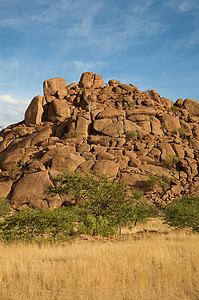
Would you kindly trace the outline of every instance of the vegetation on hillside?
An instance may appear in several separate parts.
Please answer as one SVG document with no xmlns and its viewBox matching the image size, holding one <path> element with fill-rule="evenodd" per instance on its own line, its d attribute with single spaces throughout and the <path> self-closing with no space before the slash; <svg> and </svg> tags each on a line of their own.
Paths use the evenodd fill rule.
<svg viewBox="0 0 199 300">
<path fill-rule="evenodd" d="M 62 207 L 51 210 L 27 209 L 10 214 L 11 205 L 8 199 L 0 198 L 0 239 L 5 242 L 22 241 L 54 241 L 68 241 L 70 238 L 80 234 L 88 234 L 94 236 L 98 235 L 108 237 L 113 236 L 117 233 L 121 234 L 121 228 L 125 226 L 130 228 L 137 223 L 157 214 L 157 209 L 151 204 L 147 203 L 143 196 L 142 192 L 138 190 L 130 191 L 123 182 L 111 180 L 105 175 L 98 175 L 89 173 L 85 174 L 78 172 L 68 172 L 59 175 L 55 180 L 56 186 L 50 185 L 46 192 L 52 195 L 71 194 L 76 204 L 69 207 Z M 180 229 L 188 228 L 194 231 L 199 231 L 199 198 L 186 196 L 181 199 L 177 199 L 165 207 L 162 212 L 162 216 L 165 223 L 175 228 Z M 157 185 L 166 184 L 165 178 L 153 176 L 148 181 L 152 185 Z"/>
<path fill-rule="evenodd" d="M 175 200 L 171 203 L 166 206 L 164 210 L 164 217 L 165 223 L 176 228 L 182 229 L 187 228 L 191 229 L 196 232 L 196 231 L 199 232 L 199 197 L 193 197 L 185 196 L 185 197 Z"/>
<path fill-rule="evenodd" d="M 131 226 L 138 221 L 142 221 L 153 215 L 155 210 L 152 204 L 148 204 L 144 199 L 141 191 L 128 191 L 126 185 L 122 182 L 118 182 L 111 180 L 105 175 L 84 174 L 77 172 L 67 172 L 54 179 L 57 183 L 57 187 L 49 186 L 47 192 L 53 195 L 60 194 L 70 194 L 74 196 L 74 200 L 79 204 L 71 207 L 63 207 L 51 210 L 33 210 L 29 208 L 17 212 L 12 215 L 4 215 L 4 220 L 0 225 L 0 235 L 2 239 L 8 242 L 16 240 L 24 240 L 29 241 L 38 240 L 66 240 L 68 237 L 83 233 L 94 235 L 109 236 L 113 236 L 123 226 Z"/>
</svg>

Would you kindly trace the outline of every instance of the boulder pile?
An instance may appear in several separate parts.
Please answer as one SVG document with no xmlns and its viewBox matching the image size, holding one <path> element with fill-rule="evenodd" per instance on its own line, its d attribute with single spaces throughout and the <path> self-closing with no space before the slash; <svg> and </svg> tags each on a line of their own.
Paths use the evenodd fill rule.
<svg viewBox="0 0 199 300">
<path fill-rule="evenodd" d="M 87 172 L 91 170 L 100 174 L 107 174 L 111 179 L 124 180 L 131 189 L 141 189 L 148 198 L 162 207 L 179 196 L 188 195 L 199 196 L 199 177 L 198 173 L 199 159 L 199 103 L 192 99 L 179 99 L 174 103 L 169 99 L 164 98 L 154 90 L 142 92 L 136 86 L 123 84 L 116 80 L 111 80 L 105 86 L 101 76 L 90 72 L 84 72 L 81 77 L 79 83 L 72 83 L 67 85 L 64 78 L 55 78 L 47 80 L 43 83 L 44 96 L 36 96 L 31 102 L 25 113 L 24 121 L 7 127 L 0 132 L 0 197 L 6 197 L 12 200 L 16 209 L 22 209 L 28 205 L 34 208 L 52 208 L 71 204 L 71 199 L 69 195 L 64 197 L 58 196 L 52 197 L 45 193 L 46 187 L 50 184 L 54 184 L 53 178 L 58 174 L 70 170 L 78 170 L 82 172 Z"/>
</svg>

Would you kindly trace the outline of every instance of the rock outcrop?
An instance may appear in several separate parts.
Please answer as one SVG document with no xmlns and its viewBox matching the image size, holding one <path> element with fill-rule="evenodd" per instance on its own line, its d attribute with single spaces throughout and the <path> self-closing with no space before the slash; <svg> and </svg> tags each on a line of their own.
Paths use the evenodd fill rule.
<svg viewBox="0 0 199 300">
<path fill-rule="evenodd" d="M 80 82 L 67 85 L 64 78 L 55 78 L 47 80 L 43 83 L 44 95 L 34 97 L 26 111 L 24 121 L 9 126 L 0 132 L 0 197 L 7 197 L 11 199 L 15 208 L 20 209 L 28 205 L 37 208 L 54 208 L 68 203 L 67 199 L 59 196 L 52 197 L 45 193 L 46 187 L 50 184 L 54 184 L 53 178 L 59 173 L 68 170 L 78 170 L 82 172 L 94 171 L 100 174 L 107 174 L 111 179 L 124 180 L 131 189 L 142 189 L 146 197 L 159 205 L 165 205 L 177 197 L 185 195 L 198 195 L 199 177 L 198 173 L 199 159 L 199 103 L 192 99 L 179 99 L 174 103 L 169 99 L 162 97 L 154 90 L 143 92 L 133 85 L 123 84 L 113 78 L 105 87 L 101 76 L 90 72 L 84 72 L 80 78 Z"/>
</svg>

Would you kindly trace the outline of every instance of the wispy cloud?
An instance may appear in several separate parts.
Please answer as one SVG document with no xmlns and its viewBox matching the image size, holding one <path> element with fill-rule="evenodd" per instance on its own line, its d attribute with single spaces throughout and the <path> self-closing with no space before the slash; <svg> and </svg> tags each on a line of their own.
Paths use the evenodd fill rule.
<svg viewBox="0 0 199 300">
<path fill-rule="evenodd" d="M 26 100 L 22 100 L 13 98 L 11 95 L 7 94 L 5 95 L 0 95 L 0 126 L 6 127 L 7 126 L 12 123 L 18 122 L 24 119 L 24 113 L 30 101 Z"/>
<path fill-rule="evenodd" d="M 29 102 L 29 100 L 22 100 L 14 99 L 11 95 L 7 94 L 5 95 L 0 95 L 0 103 L 14 104 L 17 105 L 27 105 Z"/>
<path fill-rule="evenodd" d="M 196 10 L 198 14 L 199 12 L 199 1 L 197 0 L 169 0 L 166 5 L 183 13 L 192 12 L 196 13 Z"/>
</svg>

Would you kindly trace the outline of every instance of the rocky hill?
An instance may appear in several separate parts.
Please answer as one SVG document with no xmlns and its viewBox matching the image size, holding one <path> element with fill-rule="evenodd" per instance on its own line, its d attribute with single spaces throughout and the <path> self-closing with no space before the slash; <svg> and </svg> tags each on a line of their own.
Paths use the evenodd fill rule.
<svg viewBox="0 0 199 300">
<path fill-rule="evenodd" d="M 165 205 L 177 197 L 184 195 L 198 195 L 199 185 L 198 167 L 199 163 L 199 103 L 192 99 L 179 99 L 174 103 L 170 100 L 160 96 L 155 90 L 141 92 L 136 86 L 123 84 L 116 80 L 111 80 L 105 86 L 101 76 L 90 72 L 84 72 L 81 77 L 79 83 L 72 83 L 67 86 L 64 78 L 55 78 L 47 80 L 43 83 L 44 96 L 36 96 L 31 102 L 25 113 L 25 121 L 9 126 L 0 132 L 0 197 L 6 197 L 12 200 L 16 209 L 21 209 L 27 205 L 36 208 L 52 208 L 69 204 L 70 197 L 51 197 L 43 192 L 49 184 L 53 183 L 53 179 L 57 174 L 69 169 L 86 172 L 92 170 L 100 174 L 107 173 L 109 177 L 118 180 L 124 180 L 131 189 L 142 189 L 148 198 L 160 205 Z"/>
</svg>

